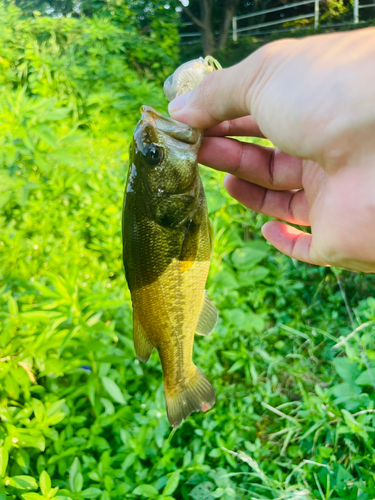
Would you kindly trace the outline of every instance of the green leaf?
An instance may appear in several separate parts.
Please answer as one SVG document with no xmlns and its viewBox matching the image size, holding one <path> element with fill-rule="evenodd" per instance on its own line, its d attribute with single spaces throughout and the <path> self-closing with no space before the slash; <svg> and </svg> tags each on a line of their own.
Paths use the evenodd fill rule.
<svg viewBox="0 0 375 500">
<path fill-rule="evenodd" d="M 219 193 L 215 192 L 211 192 L 210 191 L 206 192 L 207 199 L 208 213 L 210 214 L 219 210 L 226 204 L 226 200 L 224 196 Z"/>
<path fill-rule="evenodd" d="M 232 261 L 234 265 L 237 269 L 244 270 L 253 268 L 255 265 L 266 257 L 268 253 L 268 246 L 264 243 L 260 241 L 252 241 L 254 242 L 249 242 L 244 246 L 234 251 L 232 255 Z"/>
<path fill-rule="evenodd" d="M 67 108 L 56 108 L 48 112 L 43 115 L 43 119 L 47 121 L 61 120 L 65 118 L 69 115 L 70 110 Z"/>
<path fill-rule="evenodd" d="M 243 331 L 250 332 L 254 330 L 258 331 L 262 331 L 265 326 L 264 320 L 259 316 L 248 310 L 246 312 L 241 309 L 236 309 L 228 310 L 229 309 L 222 311 L 225 317 L 231 325 L 235 326 L 238 329 Z"/>
<path fill-rule="evenodd" d="M 51 481 L 50 477 L 46 471 L 43 471 L 40 476 L 39 485 L 40 483 L 40 488 L 43 494 L 43 495 L 48 496 L 48 494 L 51 488 Z"/>
<path fill-rule="evenodd" d="M 327 459 L 328 458 L 332 455 L 333 451 L 333 448 L 324 446 L 319 446 L 318 448 L 320 456 Z"/>
<path fill-rule="evenodd" d="M 55 162 L 70 166 L 71 165 L 77 165 L 77 161 L 76 157 L 72 154 L 68 153 L 65 148 L 53 152 L 48 154 L 48 161 L 49 159 L 52 163 L 56 163 Z"/>
<path fill-rule="evenodd" d="M 113 415 L 115 412 L 115 407 L 111 401 L 105 398 L 100 398 L 101 403 L 102 403 L 105 408 L 106 413 L 109 415 Z"/>
<path fill-rule="evenodd" d="M 163 495 L 172 495 L 173 493 L 176 489 L 179 483 L 180 479 L 180 473 L 177 469 L 170 477 L 167 482 L 165 486 L 163 491 Z"/>
<path fill-rule="evenodd" d="M 352 383 L 342 383 L 332 387 L 332 392 L 336 397 L 341 398 L 355 398 L 359 396 L 361 394 L 362 390 L 360 387 Z"/>
<path fill-rule="evenodd" d="M 225 489 L 220 487 L 219 487 L 210 494 L 215 498 L 219 498 L 222 497 L 225 493 Z"/>
<path fill-rule="evenodd" d="M 258 266 L 249 271 L 245 271 L 239 272 L 238 277 L 239 282 L 241 286 L 244 286 L 251 285 L 257 282 L 262 280 L 268 275 L 270 271 L 266 268 L 262 266 Z"/>
<path fill-rule="evenodd" d="M 83 484 L 83 477 L 82 473 L 78 472 L 77 473 L 74 477 L 73 486 L 73 491 L 75 492 L 79 492 L 82 490 Z"/>
<path fill-rule="evenodd" d="M 108 377 L 104 376 L 101 377 L 101 378 L 105 389 L 112 398 L 117 402 L 123 405 L 127 404 L 120 389 L 117 384 L 113 380 Z"/>
<path fill-rule="evenodd" d="M 344 416 L 344 418 L 345 422 L 352 432 L 366 440 L 368 439 L 368 435 L 365 429 L 365 427 L 358 422 L 348 410 L 342 409 L 341 411 Z"/>
<path fill-rule="evenodd" d="M 18 445 L 24 447 L 30 447 L 39 449 L 40 451 L 44 451 L 45 447 L 45 439 L 40 430 L 38 429 L 29 428 L 25 429 L 21 428 L 17 428 L 14 433 L 14 437 L 18 439 Z"/>
<path fill-rule="evenodd" d="M 347 489 L 349 481 L 353 480 L 353 477 L 348 470 L 346 470 L 343 466 L 339 464 L 335 464 L 334 467 L 334 473 L 337 491 L 342 492 L 346 490 L 344 489 Z M 338 496 L 341 498 L 341 495 Z"/>
<path fill-rule="evenodd" d="M 233 488 L 229 487 L 228 486 L 225 490 L 225 494 L 227 498 L 228 497 L 235 498 L 236 496 L 236 492 Z"/>
<path fill-rule="evenodd" d="M 59 490 L 59 487 L 57 486 L 53 488 L 51 488 L 51 490 L 49 492 L 48 496 L 49 498 L 53 498 Z"/>
<path fill-rule="evenodd" d="M 18 316 L 18 311 L 19 313 L 17 302 L 11 295 L 8 300 L 8 305 L 9 313 L 14 316 Z"/>
<path fill-rule="evenodd" d="M 9 455 L 8 451 L 3 447 L 0 447 L 0 477 L 5 477 L 8 463 Z"/>
<path fill-rule="evenodd" d="M 372 376 L 375 380 L 375 368 L 371 368 L 372 378 L 369 372 L 369 370 L 367 370 L 361 373 L 357 379 L 355 381 L 356 384 L 362 386 L 371 386 L 373 385 Z"/>
<path fill-rule="evenodd" d="M 39 125 L 35 127 L 34 126 L 34 131 L 39 138 L 43 140 L 46 144 L 55 149 L 57 149 L 57 143 L 55 137 L 53 137 L 51 128 L 47 126 L 43 126 Z"/>
<path fill-rule="evenodd" d="M 37 489 L 38 487 L 37 481 L 33 478 L 34 477 L 23 475 L 19 475 L 21 476 L 17 476 L 9 477 L 5 478 L 5 484 L 14 488 L 22 490 L 26 490 Z"/>
<path fill-rule="evenodd" d="M 17 400 L 19 399 L 20 389 L 19 385 L 14 377 L 10 374 L 8 374 L 5 379 L 5 388 L 7 392 L 12 399 Z"/>
<path fill-rule="evenodd" d="M 99 311 L 99 312 L 90 317 L 86 322 L 89 327 L 93 326 L 99 322 L 101 317 L 103 313 L 103 311 Z"/>
<path fill-rule="evenodd" d="M 129 484 L 125 483 L 122 483 L 118 485 L 114 493 L 118 496 L 122 498 L 128 493 L 131 488 Z"/>
<path fill-rule="evenodd" d="M 240 369 L 244 366 L 244 361 L 242 360 L 237 360 L 231 367 L 228 371 L 228 373 L 232 373 L 239 370 Z"/>
<path fill-rule="evenodd" d="M 221 456 L 223 453 L 221 449 L 219 448 L 215 448 L 210 451 L 209 456 L 213 458 L 217 458 Z"/>
<path fill-rule="evenodd" d="M 356 362 L 348 360 L 347 358 L 336 358 L 333 362 L 337 373 L 344 381 L 349 382 L 353 382 L 360 376 L 360 371 Z"/>
<path fill-rule="evenodd" d="M 17 450 L 16 458 L 16 462 L 23 472 L 27 474 L 29 472 L 30 462 L 30 457 L 27 451 L 21 448 Z"/>
<path fill-rule="evenodd" d="M 13 194 L 11 191 L 7 191 L 7 192 L 0 193 L 0 210 L 3 206 L 7 205 L 6 204 L 11 198 Z"/>
<path fill-rule="evenodd" d="M 53 416 L 54 415 L 59 412 L 64 405 L 65 403 L 65 399 L 64 399 L 57 401 L 50 406 L 46 411 L 46 416 L 49 417 Z"/>
<path fill-rule="evenodd" d="M 31 493 L 25 493 L 21 495 L 24 500 L 45 500 L 45 498 L 44 496 L 34 492 L 29 492 Z"/>
<path fill-rule="evenodd" d="M 194 500 L 211 500 L 214 498 L 212 494 L 212 492 L 215 488 L 214 484 L 211 482 L 203 482 L 194 487 L 190 493 L 189 494 L 193 499 Z"/>
<path fill-rule="evenodd" d="M 159 495 L 158 490 L 154 487 L 152 485 L 144 484 L 139 486 L 134 489 L 133 494 L 137 495 L 141 495 L 146 497 L 149 498 L 154 498 Z"/>
<path fill-rule="evenodd" d="M 46 414 L 44 404 L 40 401 L 38 399 L 34 398 L 33 401 L 33 407 L 35 416 L 38 422 L 43 422 Z"/>
<path fill-rule="evenodd" d="M 84 498 L 95 498 L 101 494 L 102 492 L 103 491 L 98 488 L 92 487 L 86 489 L 81 492 L 81 497 Z"/>
<path fill-rule="evenodd" d="M 73 461 L 73 462 L 70 468 L 69 475 L 69 481 L 70 489 L 74 492 L 76 492 L 76 478 L 79 473 L 80 475 L 81 465 L 79 460 L 77 456 Z M 79 481 L 78 479 L 78 483 L 77 485 L 79 486 L 80 479 Z"/>
<path fill-rule="evenodd" d="M 236 289 L 240 287 L 240 285 L 238 281 L 235 276 L 233 271 L 225 270 L 223 270 L 214 276 L 214 280 L 219 286 L 224 288 L 226 290 Z"/>
</svg>

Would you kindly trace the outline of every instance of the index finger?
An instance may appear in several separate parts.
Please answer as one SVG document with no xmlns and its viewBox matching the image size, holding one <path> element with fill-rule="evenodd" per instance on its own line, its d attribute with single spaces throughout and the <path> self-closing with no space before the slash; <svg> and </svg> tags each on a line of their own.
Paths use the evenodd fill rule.
<svg viewBox="0 0 375 500">
<path fill-rule="evenodd" d="M 259 127 L 252 116 L 245 116 L 233 120 L 229 120 L 222 122 L 217 125 L 206 130 L 205 131 L 204 135 L 208 137 L 212 137 L 237 136 L 244 136 L 261 138 L 265 138 L 265 136 L 261 131 Z"/>
<path fill-rule="evenodd" d="M 231 138 L 211 137 L 205 137 L 198 153 L 198 161 L 204 165 L 214 168 L 217 170 L 228 172 L 237 177 L 257 185 L 274 190 L 283 190 L 300 189 L 302 186 L 302 160 L 287 154 L 277 149 L 262 146 L 250 143 L 245 143 Z"/>
</svg>

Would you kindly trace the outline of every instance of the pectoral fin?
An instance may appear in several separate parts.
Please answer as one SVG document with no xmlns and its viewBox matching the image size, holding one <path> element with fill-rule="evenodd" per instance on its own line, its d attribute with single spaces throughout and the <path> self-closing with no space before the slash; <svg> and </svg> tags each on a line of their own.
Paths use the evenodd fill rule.
<svg viewBox="0 0 375 500">
<path fill-rule="evenodd" d="M 148 338 L 138 318 L 137 314 L 133 310 L 133 337 L 136 354 L 140 361 L 147 362 L 154 348 L 153 344 L 151 342 Z"/>
<path fill-rule="evenodd" d="M 201 312 L 198 321 L 196 329 L 196 333 L 200 335 L 207 336 L 211 334 L 215 327 L 217 323 L 218 319 L 218 312 L 216 308 L 211 300 L 208 296 L 206 292 L 205 292 L 203 304 Z"/>
</svg>

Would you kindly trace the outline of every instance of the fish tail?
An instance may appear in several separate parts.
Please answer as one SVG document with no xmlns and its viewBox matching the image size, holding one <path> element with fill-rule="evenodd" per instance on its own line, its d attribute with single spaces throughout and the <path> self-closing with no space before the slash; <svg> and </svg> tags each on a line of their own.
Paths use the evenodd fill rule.
<svg viewBox="0 0 375 500">
<path fill-rule="evenodd" d="M 174 427 L 178 427 L 184 419 L 194 412 L 200 411 L 204 412 L 210 409 L 215 404 L 215 393 L 213 387 L 205 375 L 194 365 L 194 372 L 193 376 L 179 384 L 177 388 L 169 389 L 165 385 L 165 396 L 167 409 L 167 413 L 170 424 Z"/>
</svg>

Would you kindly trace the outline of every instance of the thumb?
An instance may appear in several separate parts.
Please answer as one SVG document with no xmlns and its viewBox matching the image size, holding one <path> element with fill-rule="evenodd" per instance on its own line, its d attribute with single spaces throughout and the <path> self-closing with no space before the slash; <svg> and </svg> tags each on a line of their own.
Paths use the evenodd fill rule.
<svg viewBox="0 0 375 500">
<path fill-rule="evenodd" d="M 170 102 L 169 107 L 170 116 L 174 119 L 199 129 L 204 129 L 212 127 L 223 121 L 237 118 L 251 114 L 250 106 L 251 98 L 256 86 L 256 81 L 264 63 L 266 51 L 259 49 L 242 62 L 232 67 L 213 72 L 193 91 L 179 96 Z"/>
</svg>

